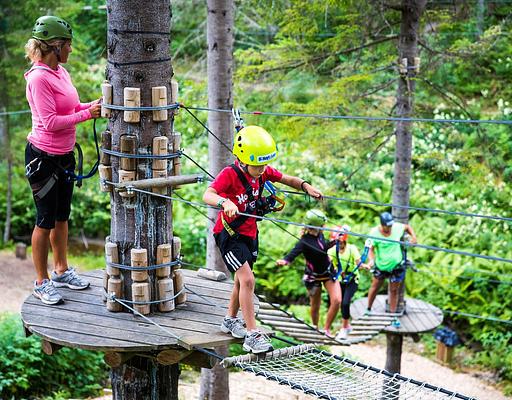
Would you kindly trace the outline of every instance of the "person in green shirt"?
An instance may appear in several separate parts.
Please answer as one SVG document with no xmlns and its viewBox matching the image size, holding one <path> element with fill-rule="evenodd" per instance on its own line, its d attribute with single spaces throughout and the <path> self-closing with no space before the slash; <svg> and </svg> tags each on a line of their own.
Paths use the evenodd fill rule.
<svg viewBox="0 0 512 400">
<path fill-rule="evenodd" d="M 333 241 L 337 240 L 339 244 L 329 250 L 329 253 L 337 265 L 339 273 L 340 284 L 342 295 L 342 302 L 341 306 L 342 316 L 342 327 L 336 336 L 336 340 L 345 340 L 352 329 L 350 325 L 350 307 L 351 301 L 358 288 L 359 278 L 359 268 L 357 267 L 361 261 L 361 254 L 356 246 L 348 243 L 348 233 L 351 227 L 344 225 L 340 227 L 336 227 L 337 231 L 332 231 L 330 237 Z M 369 270 L 369 266 L 365 263 L 361 263 L 360 267 Z"/>
<path fill-rule="evenodd" d="M 400 284 L 405 278 L 405 267 L 403 264 L 403 255 L 400 243 L 383 241 L 377 239 L 373 239 L 373 245 L 370 250 L 368 263 L 370 267 L 374 267 L 374 274 L 368 296 L 368 306 L 367 313 L 371 313 L 371 308 L 384 279 L 389 278 L 390 284 L 390 289 L 389 308 L 391 313 L 396 312 L 398 301 L 398 293 Z M 393 217 L 389 212 L 384 212 L 380 214 L 380 225 L 373 228 L 370 232 L 371 238 L 383 238 L 395 241 L 400 241 L 406 231 L 410 236 L 410 243 L 414 244 L 417 243 L 416 235 L 413 229 L 410 225 L 394 222 Z M 397 319 L 396 324 L 400 324 Z"/>
</svg>

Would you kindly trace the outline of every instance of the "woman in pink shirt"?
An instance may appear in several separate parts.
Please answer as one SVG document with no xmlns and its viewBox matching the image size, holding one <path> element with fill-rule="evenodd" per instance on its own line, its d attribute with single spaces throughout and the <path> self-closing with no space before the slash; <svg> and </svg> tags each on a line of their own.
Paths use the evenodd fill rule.
<svg viewBox="0 0 512 400">
<path fill-rule="evenodd" d="M 36 225 L 32 235 L 32 253 L 37 276 L 34 286 L 33 294 L 46 304 L 56 304 L 62 301 L 62 297 L 55 287 L 68 287 L 72 289 L 86 289 L 90 284 L 79 276 L 67 263 L 68 226 L 73 188 L 73 183 L 68 177 L 75 167 L 74 148 L 76 136 L 76 124 L 100 116 L 100 107 L 99 100 L 91 103 L 80 103 L 78 94 L 67 71 L 61 64 L 66 63 L 71 52 L 72 30 L 67 22 L 55 16 L 43 16 L 37 20 L 32 31 L 32 36 L 25 46 L 26 56 L 32 63 L 31 69 L 24 74 L 27 82 L 26 94 L 32 113 L 32 126 L 25 152 L 26 175 L 31 187 L 37 211 Z M 50 277 L 47 270 L 49 245 L 53 248 L 54 270 Z"/>
</svg>

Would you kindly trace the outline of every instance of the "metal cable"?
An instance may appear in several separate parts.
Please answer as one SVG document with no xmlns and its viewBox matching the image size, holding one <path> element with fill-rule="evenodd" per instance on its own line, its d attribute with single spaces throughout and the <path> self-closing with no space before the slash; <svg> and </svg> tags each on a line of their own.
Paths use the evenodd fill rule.
<svg viewBox="0 0 512 400">
<path fill-rule="evenodd" d="M 409 242 L 377 237 L 365 234 L 358 233 L 351 231 L 348 234 L 355 237 L 368 238 L 373 240 L 400 244 L 407 247 L 413 247 L 459 255 L 496 261 L 501 262 L 512 263 L 512 259 L 494 256 L 490 256 L 463 251 L 450 249 L 427 245 L 419 244 L 413 244 Z M 260 220 L 272 221 L 305 228 L 316 229 L 323 231 L 338 232 L 338 230 L 334 228 L 329 228 L 321 226 L 310 225 L 286 220 L 254 215 L 242 212 L 238 212 L 237 215 L 241 215 Z M 126 186 L 132 191 L 177 201 L 192 205 L 208 208 L 213 208 L 218 210 L 220 208 L 200 203 L 194 202 L 187 200 L 175 198 L 171 196 L 151 192 L 141 189 L 135 188 L 131 186 Z"/>
<path fill-rule="evenodd" d="M 486 119 L 482 120 L 470 119 L 444 119 L 422 118 L 390 117 L 371 117 L 361 116 L 339 115 L 318 114 L 308 113 L 290 113 L 276 112 L 254 111 L 240 111 L 241 114 L 262 115 L 284 117 L 297 117 L 308 118 L 327 119 L 350 120 L 377 121 L 408 122 L 448 123 L 486 124 L 512 125 L 512 120 L 500 120 Z M 231 113 L 231 110 L 205 107 L 187 107 L 192 110 L 214 112 Z"/>
<path fill-rule="evenodd" d="M 405 209 L 419 211 L 423 211 L 442 214 L 453 215 L 457 215 L 467 217 L 487 219 L 503 221 L 512 222 L 512 218 L 508 217 L 486 215 L 482 214 L 461 212 L 462 211 L 453 211 L 423 207 L 407 206 L 390 203 L 379 202 L 366 200 L 352 199 L 348 198 L 325 195 L 324 194 L 323 198 L 331 200 L 339 201 L 362 204 L 374 205 L 386 207 L 391 207 L 401 209 Z M 279 191 L 287 194 L 304 196 L 304 193 L 299 192 L 280 189 L 276 189 Z"/>
</svg>

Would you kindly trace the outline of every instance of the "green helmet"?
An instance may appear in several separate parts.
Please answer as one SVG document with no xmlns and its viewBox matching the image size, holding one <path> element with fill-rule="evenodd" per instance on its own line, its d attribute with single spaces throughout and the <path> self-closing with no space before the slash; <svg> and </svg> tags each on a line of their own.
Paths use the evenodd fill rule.
<svg viewBox="0 0 512 400">
<path fill-rule="evenodd" d="M 72 28 L 67 22 L 60 18 L 55 16 L 43 16 L 38 18 L 33 28 L 32 33 L 32 37 L 36 39 L 48 41 L 54 39 L 67 39 L 71 40 L 73 37 Z"/>
<path fill-rule="evenodd" d="M 305 221 L 306 225 L 322 226 L 327 222 L 327 218 L 324 213 L 320 210 L 316 209 L 312 209 L 306 212 Z"/>
</svg>

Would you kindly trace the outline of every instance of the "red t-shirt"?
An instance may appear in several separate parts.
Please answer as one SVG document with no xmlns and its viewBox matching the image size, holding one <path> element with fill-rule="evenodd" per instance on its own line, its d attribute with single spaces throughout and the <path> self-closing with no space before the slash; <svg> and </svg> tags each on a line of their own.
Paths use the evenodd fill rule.
<svg viewBox="0 0 512 400">
<path fill-rule="evenodd" d="M 237 205 L 239 212 L 246 212 L 248 204 L 248 198 L 244 186 L 231 166 L 228 166 L 221 171 L 210 186 L 221 196 L 230 200 Z M 256 218 L 249 218 L 236 230 L 241 234 L 252 238 L 256 238 L 257 234 Z M 267 165 L 262 176 L 262 182 L 269 181 L 273 182 L 280 181 L 283 175 L 280 171 Z M 223 230 L 222 217 L 229 223 L 237 217 L 231 218 L 227 217 L 222 210 L 218 215 L 217 220 L 213 229 L 213 233 L 218 233 Z M 248 174 L 244 173 L 247 180 L 253 189 L 253 196 L 255 200 L 259 195 L 259 179 L 254 178 Z M 238 160 L 234 164 L 239 167 Z M 253 203 L 250 207 L 254 207 Z"/>
</svg>

